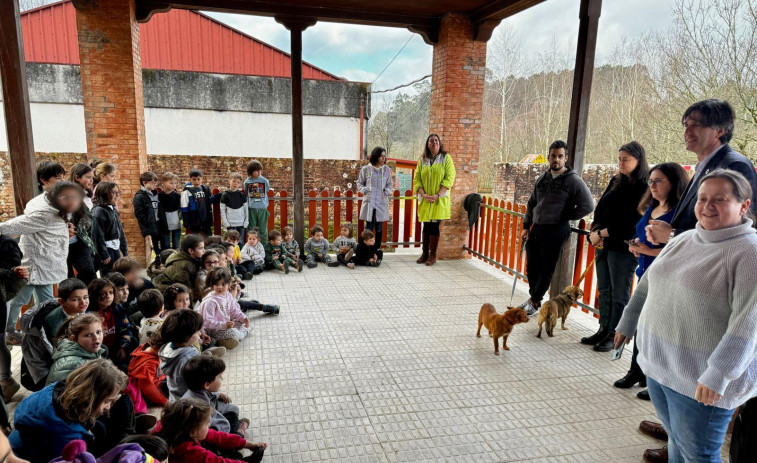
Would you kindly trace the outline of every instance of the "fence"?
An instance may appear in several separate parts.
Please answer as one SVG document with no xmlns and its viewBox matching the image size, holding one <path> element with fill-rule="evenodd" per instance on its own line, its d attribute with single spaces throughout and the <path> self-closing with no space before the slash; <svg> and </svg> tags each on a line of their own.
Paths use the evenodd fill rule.
<svg viewBox="0 0 757 463">
<path fill-rule="evenodd" d="M 525 251 L 521 237 L 526 206 L 488 197 L 483 197 L 480 208 L 479 220 L 469 235 L 468 242 L 465 248 L 470 254 L 495 266 L 521 280 L 527 281 Z M 595 248 L 587 243 L 589 225 L 582 219 L 576 228 L 571 229 L 577 234 L 577 241 L 573 281 L 575 285 L 587 266 L 595 258 Z M 598 316 L 598 298 L 594 268 L 593 267 L 581 284 L 584 293 L 583 300 L 575 302 L 583 311 Z"/>
<path fill-rule="evenodd" d="M 357 237 L 364 231 L 364 222 L 358 220 L 360 210 L 363 200 L 363 194 L 349 190 L 344 193 L 336 189 L 332 195 L 327 191 L 318 192 L 312 189 L 306 196 L 306 216 L 308 220 L 308 230 L 319 224 L 324 230 L 324 234 L 330 242 L 340 233 L 341 223 L 357 223 Z M 421 224 L 417 219 L 416 208 L 416 199 L 411 190 L 406 190 L 402 196 L 396 189 L 389 201 L 390 211 L 390 220 L 383 223 L 384 246 L 394 247 L 416 247 L 420 246 Z M 293 219 L 291 204 L 295 199 L 285 189 L 276 193 L 268 191 L 269 202 L 268 209 L 269 213 L 268 230 L 277 229 L 281 232 L 285 226 L 292 225 Z M 215 189 L 211 200 L 214 220 L 214 233 L 220 235 L 222 231 L 219 202 L 221 194 L 220 190 Z"/>
</svg>

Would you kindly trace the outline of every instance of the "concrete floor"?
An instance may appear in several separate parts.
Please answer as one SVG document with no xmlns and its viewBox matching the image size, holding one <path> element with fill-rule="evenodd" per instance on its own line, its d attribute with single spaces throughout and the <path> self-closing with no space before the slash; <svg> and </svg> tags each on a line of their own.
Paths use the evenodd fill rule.
<svg viewBox="0 0 757 463">
<path fill-rule="evenodd" d="M 323 263 L 316 269 L 286 275 L 276 272 L 264 272 L 249 283 L 247 293 L 262 302 L 280 304 L 280 316 L 251 313 L 252 334 L 228 355 L 223 389 L 252 421 L 249 438 L 269 442 L 265 463 L 304 462 L 639 462 L 644 449 L 664 445 L 637 432 L 640 420 L 656 418 L 651 404 L 634 398 L 639 389 L 617 390 L 611 384 L 626 373 L 630 360 L 630 350 L 617 362 L 580 344 L 579 339 L 596 331 L 597 319 L 574 308 L 567 321 L 568 331 L 556 330 L 554 338 L 536 338 L 536 320 L 516 327 L 507 344 L 512 348 L 495 357 L 490 337 L 475 338 L 480 305 L 491 301 L 501 313 L 508 301 L 512 280 L 501 271 L 478 260 L 443 261 L 431 268 L 415 264 L 415 249 L 388 254 L 381 268 L 327 268 Z M 519 282 L 514 305 L 526 298 L 525 285 Z M 19 348 L 14 348 L 14 365 L 18 365 Z"/>
</svg>

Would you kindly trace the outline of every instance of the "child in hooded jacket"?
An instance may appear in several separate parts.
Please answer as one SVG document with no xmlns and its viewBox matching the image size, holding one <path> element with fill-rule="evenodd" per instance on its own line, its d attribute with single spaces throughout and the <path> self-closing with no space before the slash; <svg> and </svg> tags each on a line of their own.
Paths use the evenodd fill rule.
<svg viewBox="0 0 757 463">
<path fill-rule="evenodd" d="M 178 400 L 187 392 L 187 386 L 181 371 L 188 360 L 200 354 L 195 346 L 200 337 L 203 324 L 203 319 L 200 314 L 191 310 L 174 310 L 164 321 L 159 332 L 164 344 L 159 350 L 160 364 L 160 369 L 166 376 L 170 400 Z"/>
<path fill-rule="evenodd" d="M 98 314 L 87 313 L 77 317 L 69 319 L 61 326 L 59 331 L 64 337 L 60 338 L 52 355 L 53 362 L 45 385 L 64 380 L 70 373 L 83 364 L 88 361 L 107 357 L 107 350 L 103 346 L 103 332 L 102 319 Z"/>
<path fill-rule="evenodd" d="M 200 306 L 200 312 L 204 320 L 204 327 L 207 334 L 226 349 L 233 349 L 249 334 L 249 320 L 242 312 L 239 304 L 229 290 L 231 284 L 233 280 L 228 269 L 224 267 L 216 267 L 208 273 L 206 287 L 213 289 L 203 300 Z"/>
<path fill-rule="evenodd" d="M 168 403 L 168 399 L 161 391 L 161 383 L 166 380 L 166 375 L 161 373 L 159 351 L 163 344 L 159 331 L 153 334 L 147 343 L 141 345 L 132 353 L 128 371 L 129 381 L 135 385 L 149 404 L 155 405 L 163 407 Z"/>
</svg>

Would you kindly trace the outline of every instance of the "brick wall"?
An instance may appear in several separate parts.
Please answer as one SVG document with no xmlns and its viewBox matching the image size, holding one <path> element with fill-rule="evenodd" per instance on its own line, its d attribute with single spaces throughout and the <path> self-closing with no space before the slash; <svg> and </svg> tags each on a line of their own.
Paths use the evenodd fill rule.
<svg viewBox="0 0 757 463">
<path fill-rule="evenodd" d="M 205 183 L 214 188 L 224 189 L 228 187 L 230 173 L 239 172 L 246 178 L 245 167 L 250 158 L 168 155 L 147 155 L 147 169 L 159 174 L 170 171 L 178 175 L 182 182 L 188 179 L 189 170 L 196 167 L 203 171 Z M 342 191 L 352 190 L 356 192 L 355 182 L 365 161 L 348 160 L 305 159 L 305 187 L 307 191 L 314 189 L 318 191 L 325 189 L 333 191 L 337 188 Z M 291 193 L 292 187 L 291 160 L 276 158 L 257 158 L 264 166 L 263 175 L 268 178 L 272 189 L 276 191 L 285 190 Z M 7 152 L 0 152 L 0 218 L 0 222 L 14 216 L 13 193 Z M 88 162 L 86 154 L 80 153 L 36 153 L 37 162 L 51 160 L 61 163 L 67 170 L 74 164 L 80 162 Z M 131 196 L 123 195 L 122 202 L 130 209 L 121 215 L 126 221 L 126 215 L 133 217 L 130 200 Z M 117 182 L 125 189 L 125 178 L 120 170 L 117 174 Z M 138 181 L 130 188 L 139 189 Z"/>
<path fill-rule="evenodd" d="M 141 59 L 139 45 L 139 26 L 135 18 L 135 0 L 99 0 L 95 2 L 83 2 L 77 7 L 76 16 L 80 62 L 81 85 L 87 143 L 88 157 L 106 160 L 118 165 L 120 170 L 119 176 L 122 181 L 121 192 L 124 198 L 131 198 L 139 188 L 138 177 L 147 165 L 144 116 Z M 124 229 L 128 237 L 141 237 L 130 200 L 125 202 L 122 212 Z M 138 239 L 130 239 L 129 252 L 141 261 L 145 261 L 145 242 Z"/>
<path fill-rule="evenodd" d="M 492 186 L 493 190 L 492 195 L 493 197 L 521 204 L 526 204 L 532 191 L 536 180 L 546 169 L 546 165 L 498 163 L 495 167 L 495 175 Z M 586 165 L 581 176 L 591 190 L 596 202 L 600 198 L 612 177 L 617 171 L 617 165 Z"/>
<path fill-rule="evenodd" d="M 442 18 L 438 43 L 434 46 L 429 128 L 430 132 L 439 134 L 445 148 L 452 156 L 456 169 L 456 180 L 452 190 L 452 204 L 451 219 L 443 224 L 439 252 L 439 259 L 456 259 L 464 256 L 462 248 L 467 239 L 467 216 L 462 206 L 465 195 L 477 191 L 481 123 L 486 59 L 486 42 L 473 40 L 473 26 L 466 15 L 450 14 Z"/>
</svg>

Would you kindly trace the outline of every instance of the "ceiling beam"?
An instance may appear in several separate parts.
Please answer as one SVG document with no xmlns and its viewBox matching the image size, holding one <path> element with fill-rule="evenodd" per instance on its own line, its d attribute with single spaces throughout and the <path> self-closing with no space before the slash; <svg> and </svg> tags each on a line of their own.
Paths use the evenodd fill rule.
<svg viewBox="0 0 757 463">
<path fill-rule="evenodd" d="M 475 24 L 488 20 L 497 19 L 501 20 L 518 13 L 545 1 L 546 0 L 494 0 L 478 8 L 470 13 L 471 21 Z"/>
<path fill-rule="evenodd" d="M 293 10 L 296 10 L 296 16 L 306 18 L 314 18 L 319 21 L 398 27 L 414 26 L 420 29 L 438 28 L 439 18 L 434 16 L 407 15 L 392 13 L 373 12 L 367 16 L 363 10 L 342 9 L 305 6 L 295 8 L 291 6 L 268 0 L 262 1 L 236 0 L 178 0 L 174 1 L 146 0 L 135 0 L 138 14 L 137 21 L 146 22 L 154 12 L 175 8 L 223 12 L 249 14 L 274 17 L 279 16 L 293 17 Z"/>
</svg>

